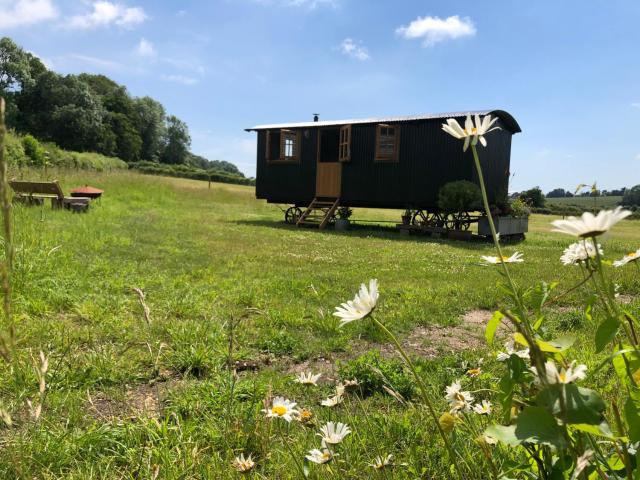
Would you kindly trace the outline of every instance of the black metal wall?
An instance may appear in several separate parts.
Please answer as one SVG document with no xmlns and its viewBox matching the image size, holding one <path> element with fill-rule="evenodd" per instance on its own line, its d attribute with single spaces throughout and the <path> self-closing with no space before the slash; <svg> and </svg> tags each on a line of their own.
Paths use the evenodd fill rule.
<svg viewBox="0 0 640 480">
<path fill-rule="evenodd" d="M 461 141 L 453 138 L 441 129 L 442 119 L 408 121 L 400 123 L 400 139 L 399 162 L 374 162 L 376 124 L 352 125 L 351 161 L 343 164 L 341 204 L 356 207 L 406 208 L 432 208 L 436 206 L 439 189 L 447 182 L 462 180 L 477 181 L 471 149 L 463 153 Z M 302 133 L 302 156 L 300 165 L 267 164 L 264 157 L 266 132 L 258 131 L 258 147 L 256 192 L 258 197 L 277 203 L 308 204 L 315 195 L 315 177 L 317 149 L 317 128 L 307 128 Z M 490 199 L 507 192 L 508 186 L 511 142 L 512 133 L 499 121 L 495 124 L 503 128 L 487 134 L 488 148 L 477 146 Z"/>
</svg>

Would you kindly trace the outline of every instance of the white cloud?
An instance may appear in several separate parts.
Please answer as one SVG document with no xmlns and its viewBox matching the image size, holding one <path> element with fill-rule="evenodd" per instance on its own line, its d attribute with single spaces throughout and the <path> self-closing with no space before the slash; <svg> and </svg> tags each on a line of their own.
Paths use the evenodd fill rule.
<svg viewBox="0 0 640 480">
<path fill-rule="evenodd" d="M 419 17 L 411 22 L 408 26 L 402 26 L 396 29 L 396 34 L 408 39 L 412 39 L 423 38 L 423 46 L 430 47 L 442 41 L 475 35 L 476 29 L 470 18 L 466 17 L 461 19 L 457 14 L 444 19 L 429 16 L 425 17 Z"/>
<path fill-rule="evenodd" d="M 55 60 L 56 65 L 60 64 L 69 65 L 79 64 L 92 67 L 98 69 L 108 71 L 120 71 L 126 68 L 123 64 L 113 61 L 96 57 L 78 54 L 71 54 L 61 57 L 57 57 Z"/>
<path fill-rule="evenodd" d="M 113 25 L 125 28 L 129 28 L 143 22 L 148 18 L 142 7 L 127 7 L 121 4 L 103 0 L 93 3 L 93 11 L 83 15 L 77 15 L 70 18 L 68 25 L 73 28 L 89 29 Z"/>
<path fill-rule="evenodd" d="M 358 44 L 351 38 L 347 38 L 340 44 L 340 50 L 343 54 L 361 61 L 364 61 L 370 59 L 370 56 L 366 48 Z"/>
<path fill-rule="evenodd" d="M 635 108 L 639 108 L 640 110 L 640 102 L 633 102 L 635 103 L 631 103 L 631 106 Z"/>
<path fill-rule="evenodd" d="M 136 54 L 142 57 L 155 57 L 157 53 L 152 42 L 149 41 L 142 37 L 136 48 Z"/>
<path fill-rule="evenodd" d="M 635 159 L 640 161 L 640 153 L 638 153 L 635 157 Z"/>
<path fill-rule="evenodd" d="M 0 29 L 7 29 L 31 25 L 55 18 L 57 15 L 57 11 L 51 0 L 0 0 Z"/>
<path fill-rule="evenodd" d="M 177 74 L 171 74 L 167 75 L 163 74 L 161 77 L 163 80 L 175 83 L 179 83 L 183 85 L 190 86 L 195 85 L 199 80 L 195 78 L 183 75 Z"/>
</svg>

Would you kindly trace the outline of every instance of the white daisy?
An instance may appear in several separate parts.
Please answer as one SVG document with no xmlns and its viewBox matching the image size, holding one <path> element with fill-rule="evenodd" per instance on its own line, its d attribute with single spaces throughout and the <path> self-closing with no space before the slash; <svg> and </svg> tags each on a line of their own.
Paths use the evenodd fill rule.
<svg viewBox="0 0 640 480">
<path fill-rule="evenodd" d="M 613 266 L 616 267 L 620 267 L 625 265 L 628 263 L 636 261 L 640 258 L 640 249 L 639 249 L 634 252 L 631 252 L 627 254 L 621 259 L 613 262 Z"/>
<path fill-rule="evenodd" d="M 490 401 L 487 400 L 483 400 L 482 402 L 474 405 L 472 410 L 476 413 L 480 415 L 487 415 L 491 414 L 492 410 L 492 406 Z"/>
<path fill-rule="evenodd" d="M 446 395 L 445 397 L 449 404 L 452 412 L 465 411 L 469 410 L 474 399 L 470 392 L 461 390 L 461 385 L 457 380 L 450 385 L 446 387 Z"/>
<path fill-rule="evenodd" d="M 376 278 L 369 281 L 369 289 L 362 283 L 359 291 L 355 296 L 353 300 L 342 304 L 338 307 L 336 307 L 333 315 L 341 319 L 340 327 L 350 322 L 367 317 L 375 308 L 379 297 L 378 284 Z"/>
<path fill-rule="evenodd" d="M 321 405 L 323 406 L 330 407 L 334 407 L 343 402 L 343 396 L 341 395 L 335 395 L 333 396 L 328 398 L 321 401 Z"/>
<path fill-rule="evenodd" d="M 623 210 L 622 207 L 618 207 L 614 210 L 601 210 L 596 216 L 589 212 L 584 212 L 580 218 L 572 217 L 565 219 L 552 221 L 552 225 L 555 227 L 552 231 L 564 233 L 575 236 L 584 238 L 597 236 L 607 232 L 617 223 L 633 213 L 627 210 Z"/>
<path fill-rule="evenodd" d="M 481 119 L 479 115 L 475 114 L 475 125 L 469 113 L 465 121 L 465 129 L 462 128 L 456 119 L 451 118 L 446 120 L 446 124 L 442 124 L 442 129 L 457 139 L 464 139 L 463 151 L 467 150 L 470 144 L 475 146 L 479 140 L 484 147 L 488 146 L 484 136 L 489 132 L 500 128 L 498 127 L 490 128 L 499 119 L 496 117 L 492 119 L 490 114 Z"/>
<path fill-rule="evenodd" d="M 573 361 L 566 370 L 563 366 L 559 371 L 554 361 L 549 360 L 545 364 L 545 375 L 548 384 L 566 384 L 571 383 L 577 380 L 584 379 L 586 376 L 587 365 L 581 364 L 574 367 L 576 362 Z M 536 377 L 536 380 L 539 382 L 537 370 L 533 367 L 530 368 Z"/>
<path fill-rule="evenodd" d="M 331 451 L 325 448 L 322 451 L 318 449 L 313 449 L 309 451 L 305 458 L 310 461 L 317 464 L 323 464 L 328 462 L 333 459 L 333 455 Z"/>
<path fill-rule="evenodd" d="M 298 404 L 282 397 L 276 397 L 273 401 L 271 408 L 261 410 L 266 414 L 267 418 L 282 418 L 288 422 L 292 421 L 293 417 L 298 415 L 299 411 L 294 408 Z"/>
<path fill-rule="evenodd" d="M 374 463 L 372 463 L 368 465 L 377 470 L 381 470 L 387 467 L 392 466 L 393 466 L 393 456 L 394 455 L 390 454 L 384 457 L 382 456 L 376 456 L 373 462 Z"/>
<path fill-rule="evenodd" d="M 506 352 L 499 352 L 497 355 L 497 361 L 503 362 L 509 359 L 514 354 L 524 360 L 529 360 L 530 358 L 529 349 L 527 348 L 520 350 L 516 351 L 514 348 L 514 341 L 510 339 L 505 345 Z"/>
<path fill-rule="evenodd" d="M 239 472 L 243 473 L 247 472 L 255 467 L 255 463 L 252 459 L 252 457 L 250 454 L 246 459 L 243 454 L 238 455 L 232 462 L 232 466 Z"/>
<path fill-rule="evenodd" d="M 295 382 L 305 385 L 310 385 L 317 386 L 317 382 L 321 376 L 321 373 L 315 374 L 311 372 L 299 372 L 296 377 Z"/>
<path fill-rule="evenodd" d="M 320 428 L 320 433 L 316 434 L 321 437 L 323 448 L 327 444 L 333 445 L 341 443 L 344 439 L 351 431 L 348 425 L 340 422 L 335 423 L 330 421 Z"/>
<path fill-rule="evenodd" d="M 577 242 L 570 245 L 563 251 L 563 254 L 560 259 L 564 265 L 577 265 L 588 260 L 597 257 L 596 249 L 593 243 L 594 242 L 586 241 Z M 601 256 L 604 254 L 602 247 L 599 243 L 598 246 L 598 252 Z"/>
<path fill-rule="evenodd" d="M 494 256 L 482 256 L 481 258 L 488 264 L 512 263 L 519 263 L 524 261 L 521 253 L 515 252 L 512 256 L 508 257 L 504 256 L 501 258 Z"/>
</svg>

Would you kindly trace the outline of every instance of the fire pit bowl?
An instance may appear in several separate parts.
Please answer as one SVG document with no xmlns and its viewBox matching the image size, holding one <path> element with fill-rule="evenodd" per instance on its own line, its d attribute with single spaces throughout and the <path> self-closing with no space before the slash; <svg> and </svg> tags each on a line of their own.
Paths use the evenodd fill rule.
<svg viewBox="0 0 640 480">
<path fill-rule="evenodd" d="M 103 190 L 88 186 L 85 185 L 84 187 L 79 187 L 71 190 L 71 197 L 87 197 L 93 199 L 100 198 L 103 193 Z"/>
</svg>

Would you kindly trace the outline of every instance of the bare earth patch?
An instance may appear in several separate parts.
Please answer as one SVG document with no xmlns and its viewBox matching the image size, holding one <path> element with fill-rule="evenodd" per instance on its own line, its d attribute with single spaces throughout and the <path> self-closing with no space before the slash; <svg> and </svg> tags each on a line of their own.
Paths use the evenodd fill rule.
<svg viewBox="0 0 640 480">
<path fill-rule="evenodd" d="M 468 350 L 475 350 L 481 348 L 485 345 L 484 332 L 486 325 L 493 315 L 493 311 L 479 309 L 469 311 L 462 316 L 460 324 L 453 326 L 418 326 L 402 339 L 402 346 L 409 355 L 433 359 L 443 354 L 448 354 Z M 359 339 L 351 343 L 352 348 L 350 352 L 334 355 L 329 358 L 320 357 L 289 366 L 287 373 L 294 374 L 304 371 L 323 372 L 329 381 L 336 375 L 336 360 L 344 361 L 354 358 L 371 350 L 378 350 L 385 358 L 398 355 L 392 344 L 388 343 L 379 344 Z M 501 326 L 498 333 L 499 335 L 507 330 L 505 326 Z"/>
<path fill-rule="evenodd" d="M 133 419 L 141 417 L 159 417 L 162 403 L 168 391 L 175 386 L 176 381 L 170 381 L 152 384 L 140 384 L 127 389 L 121 396 L 117 395 L 111 396 L 103 392 L 98 392 L 93 395 L 89 394 L 87 400 L 88 410 L 92 416 L 99 419 L 111 421 L 112 420 L 120 420 Z"/>
</svg>

